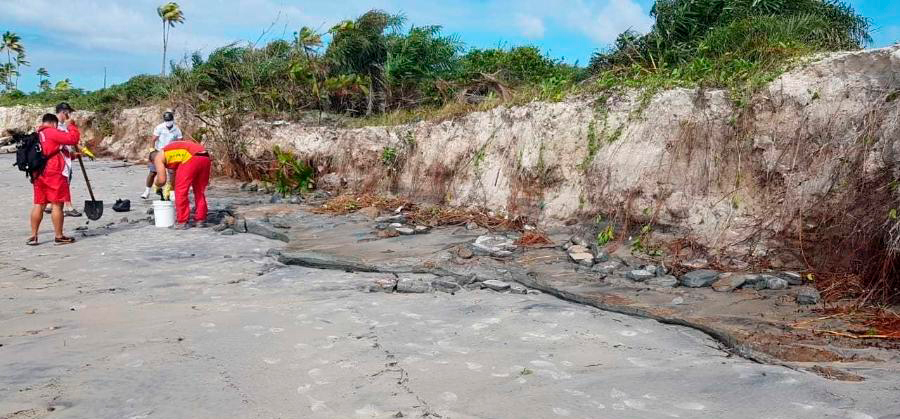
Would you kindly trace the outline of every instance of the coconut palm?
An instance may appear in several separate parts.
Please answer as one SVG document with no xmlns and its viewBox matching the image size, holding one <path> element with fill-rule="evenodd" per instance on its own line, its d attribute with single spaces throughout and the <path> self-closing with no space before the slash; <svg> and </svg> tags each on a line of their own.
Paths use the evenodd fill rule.
<svg viewBox="0 0 900 419">
<path fill-rule="evenodd" d="M 39 86 L 42 91 L 46 91 L 50 90 L 51 86 L 51 84 L 49 80 L 48 79 L 44 79 L 40 81 L 40 85 Z"/>
<path fill-rule="evenodd" d="M 18 89 L 18 82 L 20 73 L 19 68 L 22 66 L 28 66 L 31 64 L 26 60 L 26 56 L 23 49 L 23 51 L 18 52 L 15 61 L 16 69 L 16 73 L 15 88 Z"/>
<path fill-rule="evenodd" d="M 392 15 L 379 10 L 373 10 L 364 14 L 354 21 L 344 21 L 333 27 L 329 32 L 333 36 L 326 52 L 326 57 L 334 63 L 336 72 L 340 74 L 356 74 L 366 77 L 371 84 L 368 90 L 369 96 L 366 114 L 372 114 L 374 102 L 374 96 L 383 96 L 384 90 L 382 72 L 383 67 L 388 55 L 387 34 L 385 32 L 389 30 L 396 31 L 401 27 L 405 19 L 402 15 Z M 380 101 L 383 109 L 384 103 L 383 97 Z"/>
<path fill-rule="evenodd" d="M 158 7 L 157 10 L 158 15 L 161 19 L 163 27 L 163 54 L 161 75 L 165 75 L 166 71 L 166 59 L 168 38 L 170 29 L 174 27 L 176 23 L 184 23 L 184 16 L 178 4 L 174 2 L 168 2 Z"/>
<path fill-rule="evenodd" d="M 12 57 L 13 53 L 18 54 L 24 52 L 24 48 L 21 42 L 21 38 L 16 34 L 7 30 L 2 36 L 2 43 L 0 43 L 0 52 L 6 51 L 8 60 L 7 65 L 7 70 L 5 76 L 4 83 L 9 85 L 13 74 L 9 71 L 9 67 L 12 67 L 13 63 Z"/>
<path fill-rule="evenodd" d="M 39 76 L 40 82 L 41 87 L 43 88 L 45 78 L 49 79 L 49 73 L 46 68 L 42 67 L 41 67 L 37 69 L 36 74 L 37 75 Z"/>
<path fill-rule="evenodd" d="M 72 86 L 70 79 L 66 78 L 66 79 L 60 81 L 56 83 L 55 88 L 55 90 L 62 91 L 69 90 L 73 87 Z"/>
</svg>

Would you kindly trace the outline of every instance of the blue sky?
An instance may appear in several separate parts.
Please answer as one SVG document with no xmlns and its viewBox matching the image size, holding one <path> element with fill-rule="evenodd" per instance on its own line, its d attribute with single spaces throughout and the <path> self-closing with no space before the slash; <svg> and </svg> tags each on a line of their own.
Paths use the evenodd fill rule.
<svg viewBox="0 0 900 419">
<path fill-rule="evenodd" d="M 268 27 L 262 41 L 287 36 L 304 25 L 324 31 L 340 20 L 354 17 L 374 8 L 406 14 L 409 23 L 418 25 L 441 24 L 447 33 L 455 33 L 469 46 L 485 47 L 530 44 L 538 45 L 553 56 L 571 62 L 586 63 L 592 52 L 609 44 L 617 34 L 629 28 L 645 32 L 653 22 L 648 13 L 653 0 L 460 0 L 452 1 L 392 0 L 181 0 L 187 23 L 175 27 L 171 32 L 169 58 L 178 60 L 196 49 L 206 53 L 230 42 L 255 42 Z M 53 81 L 69 77 L 77 87 L 92 89 L 102 87 L 105 66 L 108 84 L 119 83 L 139 73 L 159 73 L 161 65 L 161 24 L 154 10 L 163 0 L 79 0 L 69 3 L 50 0 L 0 0 L 0 32 L 8 30 L 18 33 L 23 39 L 31 66 L 23 69 L 19 87 L 27 92 L 37 88 L 38 78 L 34 73 L 38 67 L 47 67 Z M 888 46 L 900 40 L 900 7 L 895 0 L 851 0 L 851 4 L 861 13 L 872 19 L 875 28 L 873 47 Z M 52 11 L 65 4 L 62 12 Z"/>
</svg>

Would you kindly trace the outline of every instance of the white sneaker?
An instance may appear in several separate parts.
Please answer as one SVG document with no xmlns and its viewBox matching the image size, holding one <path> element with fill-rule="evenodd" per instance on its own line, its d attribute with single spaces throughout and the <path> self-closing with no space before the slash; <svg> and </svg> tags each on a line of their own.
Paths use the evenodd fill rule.
<svg viewBox="0 0 900 419">
<path fill-rule="evenodd" d="M 143 199 L 148 199 L 150 191 L 145 191 L 140 197 Z"/>
</svg>

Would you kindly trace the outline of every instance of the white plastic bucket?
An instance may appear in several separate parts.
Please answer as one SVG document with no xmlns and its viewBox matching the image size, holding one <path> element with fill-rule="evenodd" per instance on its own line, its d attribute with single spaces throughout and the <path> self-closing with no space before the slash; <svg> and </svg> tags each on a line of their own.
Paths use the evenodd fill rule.
<svg viewBox="0 0 900 419">
<path fill-rule="evenodd" d="M 154 200 L 153 203 L 153 210 L 155 225 L 157 227 L 169 227 L 175 224 L 175 212 L 174 203 L 171 201 Z"/>
</svg>

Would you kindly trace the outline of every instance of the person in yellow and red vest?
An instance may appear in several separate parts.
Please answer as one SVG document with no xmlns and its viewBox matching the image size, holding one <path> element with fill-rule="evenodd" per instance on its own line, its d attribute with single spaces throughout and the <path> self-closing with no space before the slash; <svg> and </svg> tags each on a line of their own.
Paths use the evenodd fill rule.
<svg viewBox="0 0 900 419">
<path fill-rule="evenodd" d="M 181 230 L 187 228 L 190 214 L 190 202 L 188 198 L 188 192 L 192 187 L 195 201 L 195 208 L 194 219 L 199 227 L 206 227 L 206 221 L 208 208 L 205 193 L 209 182 L 211 167 L 210 155 L 203 146 L 195 142 L 189 141 L 173 141 L 158 151 L 151 152 L 149 157 L 157 169 L 155 183 L 159 188 L 167 184 L 167 168 L 174 171 L 174 186 L 176 213 L 176 224 L 173 228 Z"/>
</svg>

